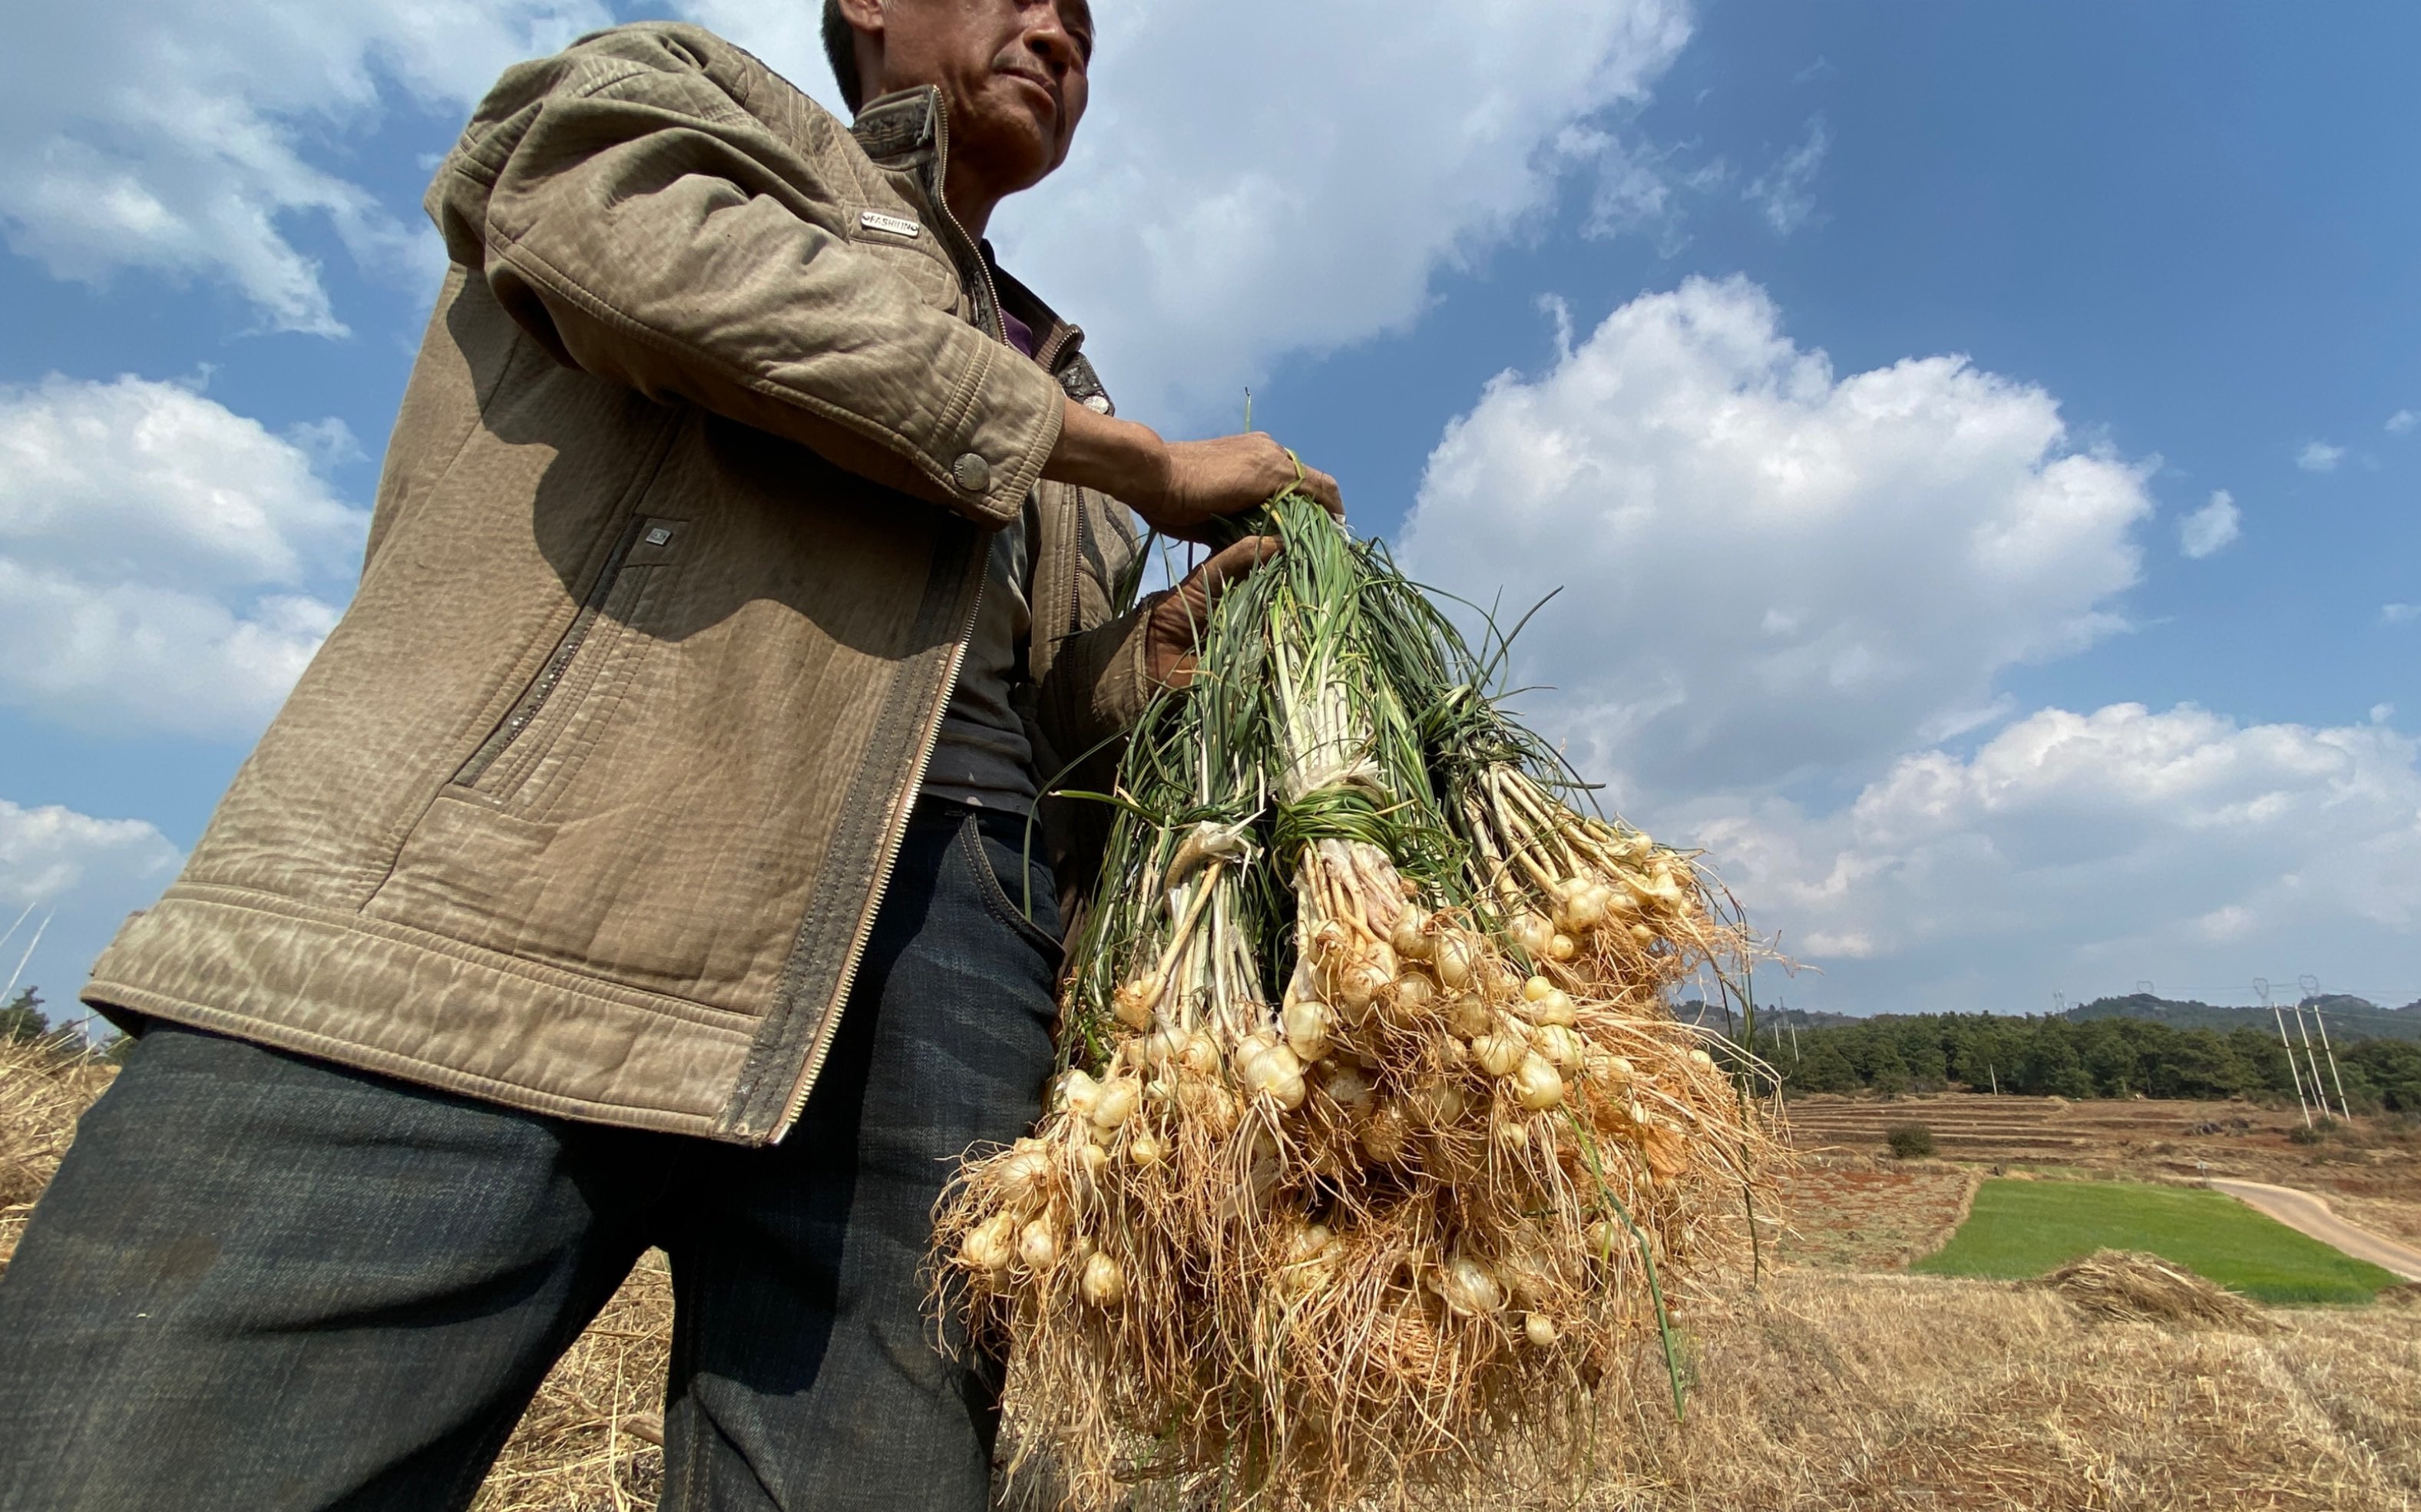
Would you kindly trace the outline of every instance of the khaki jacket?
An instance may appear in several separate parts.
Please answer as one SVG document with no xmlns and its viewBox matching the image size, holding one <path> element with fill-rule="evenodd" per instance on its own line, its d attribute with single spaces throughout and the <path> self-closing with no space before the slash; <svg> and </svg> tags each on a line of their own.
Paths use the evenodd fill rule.
<svg viewBox="0 0 2421 1512">
<path fill-rule="evenodd" d="M 695 27 L 655 23 L 610 31 L 508 73 L 478 110 L 427 197 L 453 260 L 387 450 L 357 596 L 232 786 L 177 882 L 103 954 L 85 997 L 113 1011 L 167 1019 L 550 1115 L 749 1143 L 778 1140 L 803 1103 L 836 1026 L 973 622 L 990 531 L 1018 517 L 1057 437 L 1064 395 L 1107 409 L 1075 331 L 992 272 L 940 199 L 948 129 L 934 90 L 875 101 L 851 131 L 746 54 Z M 1146 697 L 1140 612 L 1109 616 L 1136 543 L 1127 511 L 1099 494 L 1039 484 L 1029 698 L 1042 776 L 1130 724 Z M 1039 333 L 1035 362 L 1000 339 L 1002 299 Z"/>
</svg>

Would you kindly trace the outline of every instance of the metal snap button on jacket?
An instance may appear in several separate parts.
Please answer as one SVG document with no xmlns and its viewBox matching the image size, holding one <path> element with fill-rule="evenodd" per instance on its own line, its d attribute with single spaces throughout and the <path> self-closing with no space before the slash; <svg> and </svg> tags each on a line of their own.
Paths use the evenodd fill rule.
<svg viewBox="0 0 2421 1512">
<path fill-rule="evenodd" d="M 990 465 L 983 458 L 974 453 L 967 453 L 959 457 L 953 464 L 951 474 L 954 480 L 961 488 L 971 493 L 980 493 L 987 491 L 991 478 Z"/>
</svg>

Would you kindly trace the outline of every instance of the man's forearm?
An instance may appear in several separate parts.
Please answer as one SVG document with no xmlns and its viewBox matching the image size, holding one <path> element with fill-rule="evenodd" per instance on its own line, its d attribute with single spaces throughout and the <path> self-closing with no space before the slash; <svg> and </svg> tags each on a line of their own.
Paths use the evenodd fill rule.
<svg viewBox="0 0 2421 1512">
<path fill-rule="evenodd" d="M 1304 468 L 1270 437 L 1258 432 L 1195 442 L 1167 443 L 1148 427 L 1102 415 L 1069 399 L 1064 406 L 1058 439 L 1041 466 L 1043 477 L 1093 489 L 1119 500 L 1158 529 L 1181 538 L 1197 538 L 1208 522 L 1253 507 L 1290 487 L 1299 487 L 1332 511 L 1342 512 L 1336 483 L 1326 475 Z"/>
<path fill-rule="evenodd" d="M 1087 488 L 1125 502 L 1148 518 L 1170 491 L 1171 451 L 1160 436 L 1146 426 L 1102 414 L 1070 399 L 1065 403 L 1059 440 L 1043 463 L 1043 477 Z"/>
</svg>

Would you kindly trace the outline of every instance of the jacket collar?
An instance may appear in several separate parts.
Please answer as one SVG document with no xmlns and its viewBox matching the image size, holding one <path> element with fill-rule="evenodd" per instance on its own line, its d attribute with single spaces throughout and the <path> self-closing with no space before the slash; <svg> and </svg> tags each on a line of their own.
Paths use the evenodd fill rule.
<svg viewBox="0 0 2421 1512">
<path fill-rule="evenodd" d="M 880 166 L 908 167 L 935 153 L 945 136 L 940 89 L 928 86 L 897 91 L 867 103 L 858 113 L 851 131 L 864 151 Z"/>
<path fill-rule="evenodd" d="M 878 167 L 898 171 L 922 170 L 928 195 L 938 203 L 946 165 L 947 130 L 945 111 L 938 86 L 925 86 L 893 92 L 867 102 L 857 114 L 851 132 L 862 149 Z M 1084 332 L 1063 320 L 1023 284 L 1000 270 L 988 240 L 979 244 L 978 253 L 993 275 L 1004 305 L 1036 333 L 1037 356 L 1056 374 L 1082 403 L 1102 394 L 1098 379 L 1079 352 Z"/>
</svg>

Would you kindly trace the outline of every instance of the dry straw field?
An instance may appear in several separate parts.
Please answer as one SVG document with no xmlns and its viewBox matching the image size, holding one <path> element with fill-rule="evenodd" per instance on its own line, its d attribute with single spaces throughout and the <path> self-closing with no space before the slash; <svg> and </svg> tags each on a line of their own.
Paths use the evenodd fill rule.
<svg viewBox="0 0 2421 1512">
<path fill-rule="evenodd" d="M 2421 1305 L 2398 1296 L 2366 1308 L 2183 1308 L 2217 1316 L 2144 1321 L 2136 1281 L 2102 1269 L 2064 1289 L 1909 1276 L 1899 1270 L 1953 1228 L 1973 1186 L 1969 1171 L 1935 1162 L 1907 1168 L 1869 1158 L 1859 1112 L 1844 1142 L 1800 1130 L 1806 1143 L 1834 1145 L 1793 1186 L 1792 1234 L 1764 1284 L 1684 1320 L 1689 1421 L 1657 1411 L 1663 1366 L 1643 1349 L 1634 1406 L 1602 1423 L 1577 1505 L 1596 1509 L 1982 1509 L 2325 1508 L 2359 1512 L 2421 1507 Z M 649 1506 L 661 1474 L 655 1414 L 670 1297 L 661 1263 L 651 1257 L 550 1379 L 481 1495 L 482 1511 Z M 81 1109 L 108 1081 L 106 1067 L 0 1046 L 0 1264 L 4 1262 Z M 2148 1150 L 2188 1126 L 2179 1104 L 2122 1109 L 2135 1134 L 2060 1145 L 2066 1163 L 2092 1165 L 2130 1137 Z M 2402 1173 L 2346 1161 L 2346 1184 L 2385 1189 L 2375 1200 L 2403 1218 Z M 1540 1497 L 1539 1467 L 1507 1467 L 1497 1507 L 1572 1504 Z M 2246 1146 L 2245 1162 L 2277 1177 L 2272 1151 Z M 1048 1504 L 1041 1487 L 1012 1491 L 1012 1503 Z"/>
</svg>

